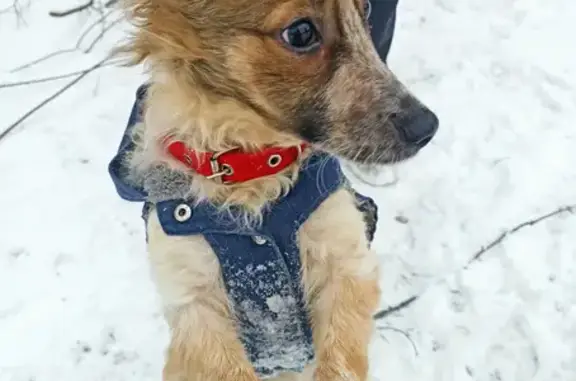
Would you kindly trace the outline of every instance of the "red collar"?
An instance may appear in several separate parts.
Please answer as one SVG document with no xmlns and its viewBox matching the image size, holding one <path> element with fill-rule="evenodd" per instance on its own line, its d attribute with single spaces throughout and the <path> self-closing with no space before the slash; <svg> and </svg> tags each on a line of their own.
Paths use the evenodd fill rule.
<svg viewBox="0 0 576 381">
<path fill-rule="evenodd" d="M 254 179 L 272 175 L 280 172 L 299 159 L 303 150 L 307 147 L 306 143 L 290 147 L 269 147 L 257 152 L 245 152 L 238 149 L 216 152 L 198 152 L 189 148 L 181 141 L 173 141 L 166 144 L 167 151 L 175 158 L 199 174 L 209 179 L 213 179 L 224 184 L 243 182 Z"/>
</svg>

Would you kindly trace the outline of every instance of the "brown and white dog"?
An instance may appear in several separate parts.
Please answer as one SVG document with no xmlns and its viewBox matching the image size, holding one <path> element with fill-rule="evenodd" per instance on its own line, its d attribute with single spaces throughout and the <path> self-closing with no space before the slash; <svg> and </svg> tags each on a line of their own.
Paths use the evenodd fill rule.
<svg viewBox="0 0 576 381">
<path fill-rule="evenodd" d="M 146 61 L 150 69 L 150 84 L 142 119 L 134 138 L 136 148 L 129 163 L 137 172 L 162 164 L 191 176 L 189 194 L 198 200 L 207 200 L 223 209 L 233 206 L 243 208 L 246 218 L 240 224 L 257 224 L 264 208 L 287 193 L 297 181 L 301 161 L 317 149 L 360 164 L 381 165 L 412 158 L 434 135 L 438 122 L 435 116 L 407 91 L 379 58 L 367 31 L 364 0 L 129 0 L 129 14 L 136 27 L 132 40 L 120 50 L 131 55 L 134 64 Z M 370 250 L 365 233 L 365 223 L 349 190 L 344 187 L 330 195 L 300 227 L 297 238 L 302 263 L 301 274 L 306 305 L 310 314 L 316 360 L 301 373 L 285 373 L 278 377 L 283 380 L 366 380 L 368 371 L 368 347 L 373 327 L 372 316 L 379 303 L 378 259 Z M 171 333 L 163 375 L 165 381 L 254 381 L 259 380 L 241 345 L 221 276 L 218 260 L 203 235 L 172 236 L 165 233 L 155 213 L 147 221 L 149 255 Z M 215 177 L 192 172 L 161 147 L 167 137 L 177 139 L 195 152 L 225 152 L 233 148 L 252 153 L 269 147 L 292 147 L 307 143 L 301 157 L 277 173 L 245 181 L 226 183 Z"/>
</svg>

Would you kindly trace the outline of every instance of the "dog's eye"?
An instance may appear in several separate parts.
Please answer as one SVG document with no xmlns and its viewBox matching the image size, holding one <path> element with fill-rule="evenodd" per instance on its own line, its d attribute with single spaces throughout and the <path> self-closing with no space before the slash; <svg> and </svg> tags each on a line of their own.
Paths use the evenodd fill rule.
<svg viewBox="0 0 576 381">
<path fill-rule="evenodd" d="M 370 15 L 372 10 L 371 1 L 369 0 L 365 0 L 364 5 L 364 18 L 367 19 L 368 19 Z"/>
<path fill-rule="evenodd" d="M 319 47 L 321 40 L 320 35 L 312 21 L 308 19 L 302 19 L 293 23 L 281 32 L 281 37 L 284 43 L 291 49 L 299 53 L 307 53 Z"/>
</svg>

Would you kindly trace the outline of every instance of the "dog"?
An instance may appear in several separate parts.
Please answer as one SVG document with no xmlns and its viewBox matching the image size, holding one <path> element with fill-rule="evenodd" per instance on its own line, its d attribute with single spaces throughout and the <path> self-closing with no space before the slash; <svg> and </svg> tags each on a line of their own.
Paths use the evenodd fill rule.
<svg viewBox="0 0 576 381">
<path fill-rule="evenodd" d="M 135 27 L 132 37 L 117 53 L 129 54 L 131 65 L 147 62 L 150 81 L 139 89 L 125 135 L 109 169 L 119 195 L 129 201 L 143 201 L 148 253 L 171 336 L 162 373 L 164 381 L 255 381 L 260 379 L 333 381 L 338 380 L 366 381 L 368 374 L 368 348 L 373 328 L 373 316 L 380 299 L 378 259 L 369 246 L 374 232 L 375 211 L 369 199 L 355 192 L 340 170 L 340 160 L 378 167 L 412 158 L 433 138 L 438 126 L 438 118 L 401 84 L 379 57 L 371 41 L 367 21 L 368 2 L 358 0 L 129 0 L 127 12 Z"/>
</svg>

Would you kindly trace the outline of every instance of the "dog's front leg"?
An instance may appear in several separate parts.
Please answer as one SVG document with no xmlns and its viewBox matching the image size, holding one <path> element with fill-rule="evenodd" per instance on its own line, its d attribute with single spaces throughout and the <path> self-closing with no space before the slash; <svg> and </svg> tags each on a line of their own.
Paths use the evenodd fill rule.
<svg viewBox="0 0 576 381">
<path fill-rule="evenodd" d="M 171 340 L 163 373 L 163 381 L 259 381 L 252 367 L 246 358 L 242 347 L 230 322 L 214 311 L 209 307 L 195 305 L 180 310 L 173 316 L 169 320 L 171 327 Z"/>
<path fill-rule="evenodd" d="M 334 279 L 332 284 L 320 293 L 318 302 L 313 308 L 313 319 L 324 332 L 317 342 L 318 360 L 315 377 L 315 381 L 367 381 L 368 365 L 368 348 L 373 326 L 372 315 L 379 295 L 377 282 L 373 280 L 366 280 L 350 276 L 344 276 L 338 279 Z"/>
<path fill-rule="evenodd" d="M 380 293 L 378 283 L 378 262 L 375 254 L 368 249 L 365 235 L 363 217 L 355 207 L 350 195 L 343 190 L 332 195 L 311 217 L 301 228 L 300 242 L 303 249 L 304 281 L 312 319 L 317 359 L 315 381 L 366 381 L 368 371 L 368 348 L 373 329 L 373 315 L 378 305 Z"/>
<path fill-rule="evenodd" d="M 171 337 L 163 374 L 164 381 L 257 381 L 258 379 L 239 339 L 231 312 L 226 292 L 221 278 L 219 262 L 207 241 L 201 236 L 168 236 L 161 227 L 156 213 L 151 213 L 148 224 L 148 249 L 155 281 L 163 302 L 166 319 L 170 328 Z"/>
</svg>

